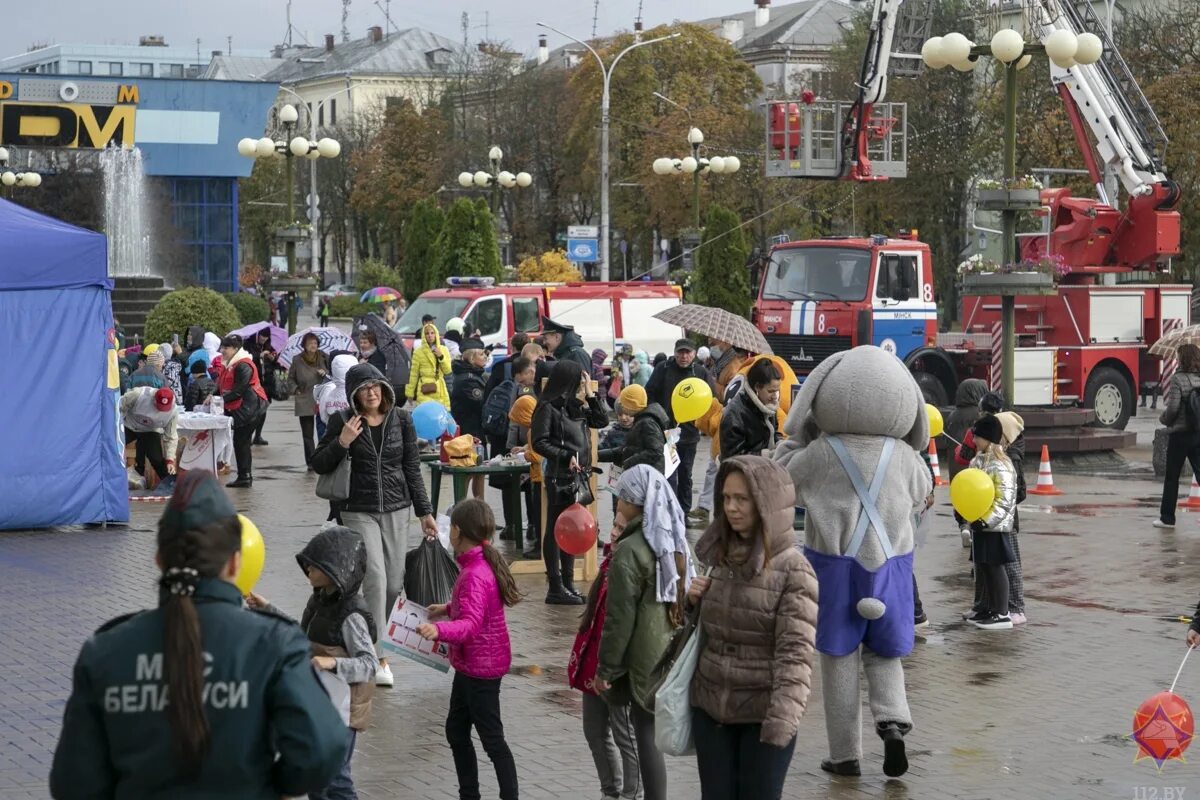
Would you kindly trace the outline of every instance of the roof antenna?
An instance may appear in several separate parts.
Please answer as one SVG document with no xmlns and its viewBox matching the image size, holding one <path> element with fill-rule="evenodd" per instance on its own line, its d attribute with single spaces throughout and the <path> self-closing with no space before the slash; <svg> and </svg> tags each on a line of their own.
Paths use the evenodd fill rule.
<svg viewBox="0 0 1200 800">
<path fill-rule="evenodd" d="M 600 0 L 594 0 L 594 10 L 592 32 L 591 36 L 592 40 L 595 40 L 597 36 L 598 24 L 598 11 Z"/>
<path fill-rule="evenodd" d="M 387 26 L 387 32 L 389 36 L 393 28 L 398 29 L 395 25 L 390 16 L 390 0 L 386 0 L 387 8 L 378 1 L 380 0 L 375 0 L 375 4 L 384 14 Z"/>
<path fill-rule="evenodd" d="M 348 25 L 348 19 L 351 1 L 352 0 L 342 0 L 341 35 L 343 43 L 347 43 L 350 41 L 350 37 Z"/>
<path fill-rule="evenodd" d="M 287 0 L 286 7 L 287 30 L 284 39 L 284 45 L 289 48 L 292 46 L 293 42 L 292 36 L 293 28 L 291 17 L 292 0 Z"/>
</svg>

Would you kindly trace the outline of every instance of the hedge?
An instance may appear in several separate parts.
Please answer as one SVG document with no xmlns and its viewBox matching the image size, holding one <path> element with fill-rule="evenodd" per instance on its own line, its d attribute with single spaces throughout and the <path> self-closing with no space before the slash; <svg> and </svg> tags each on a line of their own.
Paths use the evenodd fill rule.
<svg viewBox="0 0 1200 800">
<path fill-rule="evenodd" d="M 145 327 L 145 339 L 150 342 L 166 342 L 171 340 L 172 334 L 179 334 L 181 341 L 186 341 L 186 330 L 194 324 L 222 336 L 242 326 L 237 310 L 229 301 L 213 290 L 199 287 L 191 287 L 170 292 L 163 297 L 147 316 Z"/>
<path fill-rule="evenodd" d="M 330 298 L 330 317 L 343 318 L 351 318 L 361 316 L 371 311 L 380 309 L 380 304 L 360 303 L 357 295 L 345 295 Z"/>
<path fill-rule="evenodd" d="M 235 307 L 239 315 L 242 325 L 246 325 L 267 320 L 269 319 L 270 311 L 267 301 L 261 297 L 245 292 L 233 292 L 222 295 Z"/>
</svg>

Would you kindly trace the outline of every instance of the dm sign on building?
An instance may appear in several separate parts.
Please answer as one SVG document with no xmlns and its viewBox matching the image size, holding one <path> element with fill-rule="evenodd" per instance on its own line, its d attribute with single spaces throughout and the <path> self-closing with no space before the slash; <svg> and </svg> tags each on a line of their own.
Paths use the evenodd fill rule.
<svg viewBox="0 0 1200 800">
<path fill-rule="evenodd" d="M 270 108 L 278 92 L 278 84 L 192 79 L 141 79 L 134 83 L 127 78 L 100 76 L 58 76 L 0 73 L 0 145 L 32 148 L 104 149 L 111 146 L 139 148 L 143 152 L 146 175 L 235 178 L 248 176 L 252 163 L 237 154 L 236 142 L 241 138 L 262 136 Z"/>
<path fill-rule="evenodd" d="M 135 143 L 136 105 L 140 97 L 137 84 L 117 84 L 105 82 L 46 79 L 21 79 L 21 100 L 14 102 L 15 88 L 10 81 L 0 82 L 0 140 L 9 145 L 32 147 L 54 147 L 102 149 L 111 145 L 133 147 Z"/>
</svg>

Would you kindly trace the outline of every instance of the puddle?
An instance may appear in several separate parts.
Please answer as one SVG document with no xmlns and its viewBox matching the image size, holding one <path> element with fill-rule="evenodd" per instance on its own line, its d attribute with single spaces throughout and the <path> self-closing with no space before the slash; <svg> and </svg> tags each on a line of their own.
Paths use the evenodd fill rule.
<svg viewBox="0 0 1200 800">
<path fill-rule="evenodd" d="M 1003 672 L 977 672 L 970 675 L 967 680 L 967 684 L 973 686 L 985 686 L 990 685 L 1006 677 Z"/>
<path fill-rule="evenodd" d="M 1132 741 L 1128 734 L 1117 734 L 1109 733 L 1096 736 L 1086 736 L 1078 740 L 1080 743 L 1089 744 L 1103 744 L 1121 747 L 1127 747 Z"/>
<path fill-rule="evenodd" d="M 1159 501 L 1156 497 L 1152 503 L 1140 501 L 1104 504 L 1092 503 L 1081 503 L 1054 505 L 1024 503 L 1019 507 L 1023 511 L 1028 511 L 1033 513 L 1056 514 L 1067 514 L 1085 517 L 1105 516 L 1108 510 L 1141 508 L 1150 505 L 1158 505 Z"/>
<path fill-rule="evenodd" d="M 1024 535 L 1051 536 L 1058 537 L 1076 537 L 1080 535 L 1072 532 L 1060 531 L 1050 531 L 1024 530 L 1020 533 Z"/>
<path fill-rule="evenodd" d="M 1145 609 L 1117 607 L 1078 599 L 1070 597 L 1050 595 L 1043 595 L 1026 592 L 1026 597 L 1034 600 L 1068 606 L 1074 608 L 1104 610 L 1122 614 L 1148 614 L 1153 613 Z"/>
</svg>

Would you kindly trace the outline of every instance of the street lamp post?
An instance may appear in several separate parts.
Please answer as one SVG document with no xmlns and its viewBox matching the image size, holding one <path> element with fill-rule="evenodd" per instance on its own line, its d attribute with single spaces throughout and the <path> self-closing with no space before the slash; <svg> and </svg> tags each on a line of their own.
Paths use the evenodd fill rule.
<svg viewBox="0 0 1200 800">
<path fill-rule="evenodd" d="M 497 232 L 498 245 L 500 236 L 500 216 L 499 211 L 500 189 L 528 188 L 533 182 L 530 174 L 523 171 L 515 174 L 500 168 L 504 155 L 501 147 L 493 145 L 489 150 L 488 157 L 491 168 L 491 173 L 482 170 L 474 172 L 465 171 L 459 174 L 458 179 L 459 185 L 464 189 L 475 187 L 483 189 L 490 188 L 489 206 L 492 212 Z"/>
<path fill-rule="evenodd" d="M 636 42 L 622 50 L 607 67 L 598 52 L 591 46 L 585 42 L 545 23 L 538 22 L 537 25 L 552 31 L 585 47 L 595 58 L 601 70 L 603 81 L 601 104 L 601 213 L 599 236 L 600 281 L 608 281 L 610 277 L 609 241 L 609 137 L 610 115 L 610 87 L 612 74 L 620 60 L 628 53 L 635 49 L 679 37 L 681 33 L 675 33 L 649 40 Z"/>
<path fill-rule="evenodd" d="M 652 167 L 654 172 L 659 175 L 680 174 L 691 174 L 693 181 L 693 204 L 694 224 L 697 231 L 701 226 L 700 199 L 700 178 L 702 174 L 732 174 L 738 171 L 741 165 L 740 159 L 735 156 L 718 156 L 702 157 L 700 151 L 705 137 L 700 129 L 694 126 L 689 128 L 687 139 L 692 151 L 691 156 L 681 158 L 659 158 L 654 161 Z"/>
<path fill-rule="evenodd" d="M 294 158 L 305 157 L 314 160 L 321 157 L 334 158 L 340 154 L 341 146 L 334 138 L 323 138 L 315 142 L 304 137 L 292 136 L 299 117 L 296 107 L 286 104 L 279 109 L 278 118 L 283 127 L 283 139 L 277 141 L 270 137 L 240 139 L 238 146 L 239 154 L 249 158 L 261 158 L 281 156 L 286 159 L 287 218 L 289 228 L 296 225 L 294 197 Z M 289 277 L 295 276 L 296 238 L 290 234 L 285 241 Z M 295 290 L 288 290 L 289 334 L 295 333 L 296 314 L 294 310 Z"/>
<path fill-rule="evenodd" d="M 9 169 L 10 152 L 6 147 L 0 147 L 0 185 L 4 186 L 10 198 L 13 187 L 26 187 L 35 188 L 41 185 L 42 177 L 39 173 L 29 170 L 22 172 L 14 172 Z"/>
</svg>

